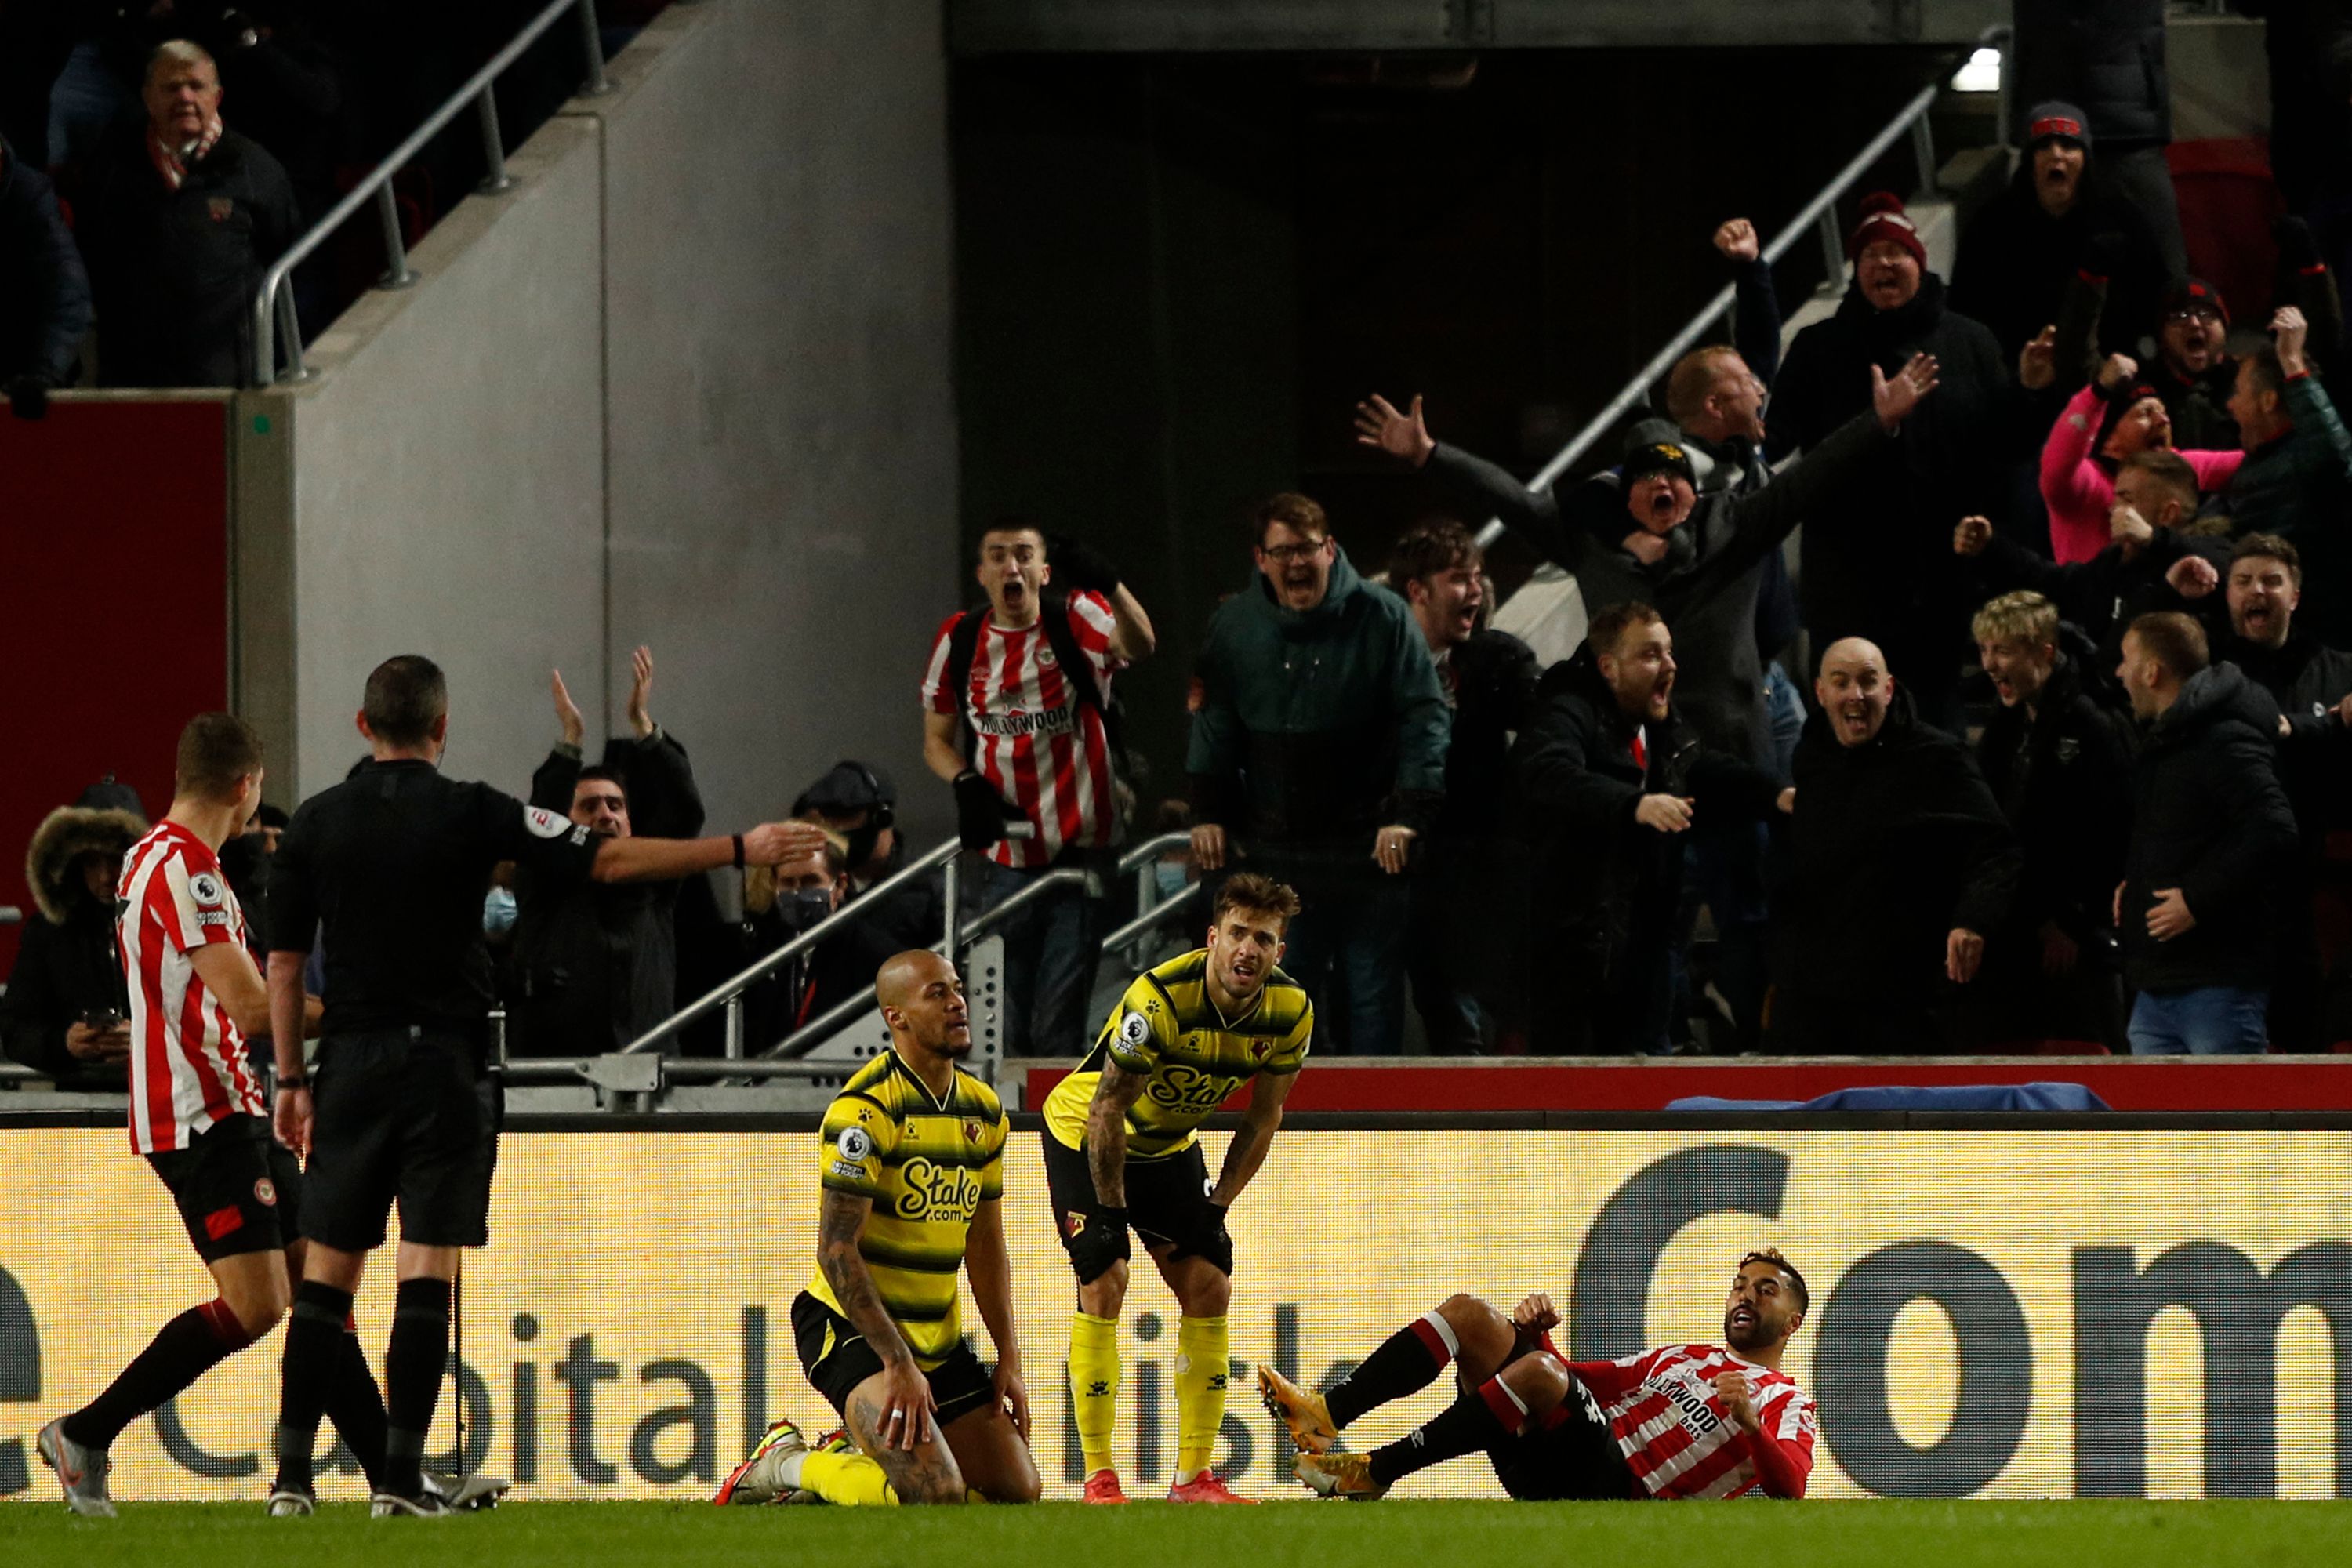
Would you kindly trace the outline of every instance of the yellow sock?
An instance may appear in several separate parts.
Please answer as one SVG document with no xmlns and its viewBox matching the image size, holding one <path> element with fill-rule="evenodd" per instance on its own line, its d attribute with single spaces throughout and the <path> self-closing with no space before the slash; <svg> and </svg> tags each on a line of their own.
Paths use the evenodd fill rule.
<svg viewBox="0 0 2352 1568">
<path fill-rule="evenodd" d="M 1226 1318 L 1181 1318 L 1173 1384 L 1178 1420 L 1178 1451 L 1175 1478 L 1180 1484 L 1209 1468 L 1225 1410 L 1229 1363 Z"/>
<path fill-rule="evenodd" d="M 807 1453 L 801 1460 L 799 1489 L 813 1492 L 828 1503 L 842 1506 L 897 1506 L 899 1500 L 887 1482 L 886 1472 L 877 1461 L 864 1454 L 818 1451 Z"/>
<path fill-rule="evenodd" d="M 1087 1475 L 1113 1467 L 1112 1444 L 1120 1377 L 1117 1320 L 1093 1316 L 1081 1311 L 1074 1314 L 1069 1349 L 1069 1379 L 1074 1419 L 1080 1439 Z"/>
</svg>

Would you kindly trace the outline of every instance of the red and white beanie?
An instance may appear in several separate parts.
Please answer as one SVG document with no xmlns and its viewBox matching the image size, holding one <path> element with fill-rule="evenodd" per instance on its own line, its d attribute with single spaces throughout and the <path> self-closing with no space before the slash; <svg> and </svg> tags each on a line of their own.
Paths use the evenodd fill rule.
<svg viewBox="0 0 2352 1568">
<path fill-rule="evenodd" d="M 1869 245 L 1884 241 L 1896 244 L 1909 252 L 1924 272 L 1928 264 L 1925 246 L 1913 221 L 1905 214 L 1905 203 L 1892 193 L 1878 191 L 1863 198 L 1857 223 L 1849 234 L 1846 248 L 1847 260 L 1853 263 Z"/>
</svg>

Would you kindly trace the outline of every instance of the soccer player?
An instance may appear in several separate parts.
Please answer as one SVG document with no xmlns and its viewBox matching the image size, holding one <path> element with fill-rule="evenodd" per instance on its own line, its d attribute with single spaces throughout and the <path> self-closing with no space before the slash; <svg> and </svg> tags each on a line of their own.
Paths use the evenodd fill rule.
<svg viewBox="0 0 2352 1568">
<path fill-rule="evenodd" d="M 1145 972 L 1129 985 L 1081 1067 L 1056 1085 L 1045 1102 L 1045 1161 L 1055 1222 L 1079 1282 L 1068 1360 L 1072 1403 L 1087 1469 L 1086 1501 L 1125 1502 L 1111 1455 L 1120 1369 L 1117 1332 L 1129 1276 L 1129 1226 L 1138 1233 L 1181 1307 L 1174 1387 L 1178 1411 L 1178 1456 L 1169 1501 L 1242 1503 L 1209 1468 L 1225 1405 L 1229 1359 L 1226 1319 L 1234 1255 L 1225 1215 L 1265 1161 L 1288 1093 L 1308 1052 L 1314 1015 L 1307 994 L 1277 967 L 1299 900 L 1290 889 L 1259 874 L 1233 875 L 1217 894 L 1206 946 Z M 1254 1082 L 1251 1101 L 1213 1186 L 1194 1130 L 1244 1082 Z"/>
<path fill-rule="evenodd" d="M 173 799 L 162 821 L 126 853 L 118 885 L 117 948 L 130 994 L 130 1136 L 168 1190 L 218 1290 L 215 1300 L 176 1316 L 94 1402 L 42 1427 L 36 1443 L 77 1514 L 112 1516 L 107 1484 L 110 1446 L 130 1422 L 178 1394 L 214 1365 L 266 1334 L 285 1314 L 304 1246 L 295 1234 L 302 1176 L 292 1152 L 270 1138 L 267 1107 L 247 1060 L 244 1040 L 270 1027 L 266 989 L 247 949 L 245 915 L 215 858 L 221 845 L 241 830 L 260 800 L 265 764 L 260 739 L 244 721 L 223 712 L 194 717 L 179 737 Z M 338 1332 L 328 1404 L 339 1429 L 371 1473 L 380 1464 L 384 1418 L 373 1378 L 352 1334 Z M 306 1001 L 299 1017 L 304 1027 L 316 1026 L 318 1003 Z"/>
<path fill-rule="evenodd" d="M 1294 1467 L 1299 1479 L 1321 1496 L 1375 1500 L 1406 1475 L 1475 1451 L 1486 1451 L 1507 1493 L 1520 1500 L 1804 1496 L 1817 1428 L 1811 1399 L 1780 1367 L 1789 1341 L 1801 1324 L 1810 1302 L 1804 1279 L 1775 1248 L 1744 1255 L 1727 1299 L 1723 1326 L 1727 1345 L 1673 1344 L 1611 1361 L 1569 1363 L 1552 1344 L 1548 1331 L 1560 1321 L 1548 1294 L 1530 1294 L 1507 1319 L 1483 1300 L 1458 1294 L 1392 1335 L 1357 1369 L 1322 1395 L 1308 1394 L 1269 1368 L 1260 1368 L 1260 1394 L 1301 1451 Z M 1370 1410 L 1427 1387 L 1452 1362 L 1460 1393 L 1449 1408 L 1405 1437 L 1364 1454 L 1331 1452 L 1339 1433 Z"/>
<path fill-rule="evenodd" d="M 421 1452 L 446 1370 L 451 1286 L 463 1247 L 485 1246 L 499 1111 L 495 1080 L 486 1075 L 491 972 L 481 923 L 482 894 L 496 863 L 514 859 L 553 891 L 572 882 L 668 880 L 728 865 L 772 865 L 818 847 L 825 832 L 811 824 L 765 824 L 739 835 L 698 839 L 609 838 L 478 783 L 450 781 L 438 772 L 448 734 L 448 692 L 441 669 L 414 654 L 387 659 L 370 674 L 357 722 L 371 759 L 297 810 L 272 860 L 268 983 L 278 1082 L 275 1124 L 282 1142 L 309 1157 L 302 1230 L 309 1244 L 287 1337 L 279 1436 L 281 1490 L 307 1490 L 318 1423 L 333 1382 L 340 1338 L 368 1255 L 384 1243 L 390 1208 L 401 1209 L 394 1319 L 384 1363 L 387 1426 L 383 1473 L 373 1487 L 375 1517 L 440 1516 L 454 1507 L 422 1475 Z M 323 928 L 327 983 L 315 1100 L 298 1039 L 304 967 Z"/>
<path fill-rule="evenodd" d="M 796 1346 L 807 1379 L 842 1415 L 857 1453 L 829 1441 L 811 1450 L 791 1421 L 777 1421 L 713 1498 L 717 1504 L 763 1502 L 795 1493 L 842 1505 L 940 1503 L 1036 1501 L 1042 1487 L 1027 1443 L 1031 1419 L 1011 1302 L 1010 1267 L 1001 1213 L 1002 1157 L 1010 1124 L 995 1092 L 956 1065 L 972 1050 L 966 996 L 951 964 L 938 953 L 915 949 L 887 960 L 874 984 L 892 1047 L 855 1073 L 827 1110 L 821 1131 L 818 1271 L 791 1309 Z M 961 1336 L 957 1280 L 964 1272 L 999 1357 L 992 1375 Z"/>
</svg>

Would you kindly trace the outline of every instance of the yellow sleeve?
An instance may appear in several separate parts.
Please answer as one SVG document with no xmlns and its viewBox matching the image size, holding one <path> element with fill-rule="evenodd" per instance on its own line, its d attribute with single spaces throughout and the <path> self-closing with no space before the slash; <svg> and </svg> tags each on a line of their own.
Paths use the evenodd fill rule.
<svg viewBox="0 0 2352 1568">
<path fill-rule="evenodd" d="M 1125 1070 L 1147 1077 L 1155 1071 L 1164 1052 L 1175 1042 L 1176 1031 L 1172 1008 L 1148 973 L 1132 983 L 1110 1019 L 1107 1021 L 1100 1041 L 1111 1060 Z"/>
<path fill-rule="evenodd" d="M 1295 1026 L 1270 1056 L 1261 1070 L 1275 1075 L 1294 1074 L 1300 1070 L 1310 1049 L 1314 1017 L 1312 1004 L 1308 1003 L 1304 1007 Z"/>
<path fill-rule="evenodd" d="M 835 1099 L 826 1112 L 820 1136 L 820 1176 L 822 1187 L 880 1202 L 887 1197 L 884 1184 L 884 1158 L 896 1142 L 897 1122 L 863 1094 L 845 1094 Z"/>
</svg>

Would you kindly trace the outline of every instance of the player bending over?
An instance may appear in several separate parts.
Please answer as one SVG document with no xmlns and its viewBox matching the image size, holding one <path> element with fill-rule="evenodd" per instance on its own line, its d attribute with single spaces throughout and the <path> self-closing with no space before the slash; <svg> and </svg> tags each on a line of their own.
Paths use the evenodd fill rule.
<svg viewBox="0 0 2352 1568">
<path fill-rule="evenodd" d="M 1255 874 L 1235 874 L 1217 895 L 1206 946 L 1147 971 L 1130 984 L 1087 1058 L 1047 1096 L 1043 1149 L 1054 1215 L 1079 1285 L 1068 1363 L 1074 1419 L 1084 1455 L 1087 1502 L 1125 1502 L 1111 1457 L 1119 1369 L 1117 1331 L 1129 1277 L 1130 1224 L 1181 1305 L 1174 1389 L 1178 1417 L 1178 1456 L 1170 1502 L 1242 1503 L 1208 1468 L 1224 1414 L 1228 1362 L 1227 1317 L 1234 1249 L 1224 1215 L 1264 1163 L 1309 1045 L 1314 1016 L 1306 994 L 1278 968 L 1287 924 L 1301 907 L 1291 889 Z M 1194 1130 L 1244 1082 L 1255 1080 L 1251 1101 L 1212 1187 Z"/>
<path fill-rule="evenodd" d="M 857 1453 L 827 1442 L 812 1450 L 791 1421 L 776 1422 L 716 1494 L 717 1504 L 767 1502 L 796 1492 L 838 1505 L 965 1502 L 969 1490 L 992 1502 L 1034 1502 L 1042 1487 L 1026 1442 L 1031 1423 L 1011 1301 L 1009 1262 L 1000 1209 L 1002 1156 L 1010 1124 L 993 1090 L 955 1065 L 973 1048 L 963 987 L 947 959 L 919 949 L 893 956 L 877 973 L 875 989 L 893 1047 L 855 1073 L 827 1110 L 822 1128 L 818 1272 L 791 1309 L 796 1346 L 808 1381 L 842 1414 Z M 961 1337 L 957 1282 L 964 1272 L 999 1357 L 992 1377 Z"/>
<path fill-rule="evenodd" d="M 1816 1427 L 1813 1402 L 1780 1367 L 1787 1344 L 1804 1319 L 1810 1297 L 1801 1275 L 1775 1248 L 1742 1258 L 1724 1310 L 1725 1348 L 1707 1344 L 1671 1344 L 1612 1361 L 1567 1362 L 1549 1338 L 1559 1318 L 1547 1294 L 1530 1294 L 1507 1319 L 1484 1300 L 1458 1294 L 1391 1336 L 1354 1372 L 1320 1396 L 1261 1366 L 1259 1385 L 1268 1411 L 1284 1421 L 1301 1453 L 1294 1466 L 1299 1479 L 1321 1496 L 1376 1500 L 1405 1475 L 1475 1451 L 1486 1452 L 1507 1495 L 1521 1500 L 1767 1497 L 1802 1498 L 1811 1466 Z M 1370 1410 L 1427 1387 L 1452 1361 L 1461 1394 L 1450 1407 L 1407 1436 L 1365 1454 L 1331 1453 L 1338 1433 Z"/>
</svg>

